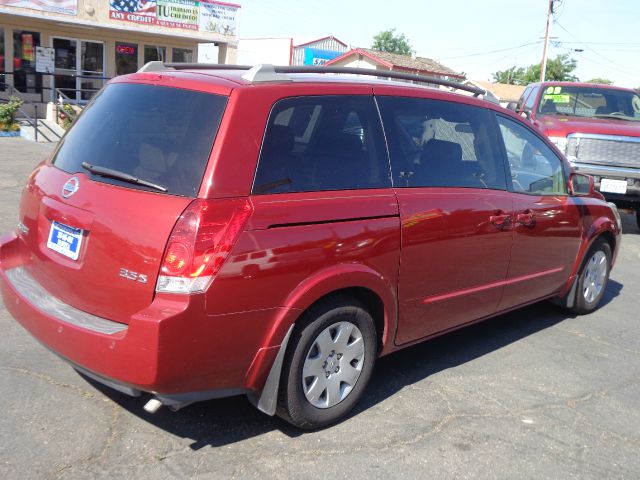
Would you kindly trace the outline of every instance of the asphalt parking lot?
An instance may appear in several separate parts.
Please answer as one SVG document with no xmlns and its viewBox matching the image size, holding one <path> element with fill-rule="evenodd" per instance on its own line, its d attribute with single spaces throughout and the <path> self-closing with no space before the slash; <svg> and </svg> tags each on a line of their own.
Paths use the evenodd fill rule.
<svg viewBox="0 0 640 480">
<path fill-rule="evenodd" d="M 625 238 L 601 309 L 586 317 L 573 317 L 545 303 L 511 313 L 380 359 L 365 399 L 345 422 L 318 432 L 301 433 L 276 418 L 268 417 L 254 409 L 244 397 L 204 402 L 173 413 L 164 408 L 152 416 L 141 409 L 145 400 L 129 398 L 86 380 L 28 335 L 0 306 L 0 479 L 134 478 L 139 479 L 191 478 L 384 478 L 548 478 L 565 479 L 640 478 L 640 233 L 631 214 L 623 214 Z M 20 190 L 29 172 L 53 147 L 5 137 L 0 140 L 0 233 L 15 228 Z"/>
</svg>

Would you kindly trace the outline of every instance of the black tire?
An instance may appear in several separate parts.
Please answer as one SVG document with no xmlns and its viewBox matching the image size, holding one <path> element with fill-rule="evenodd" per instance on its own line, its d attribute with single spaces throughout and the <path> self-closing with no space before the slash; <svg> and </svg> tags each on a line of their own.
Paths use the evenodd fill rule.
<svg viewBox="0 0 640 480">
<path fill-rule="evenodd" d="M 578 314 L 586 314 L 592 312 L 597 308 L 605 293 L 610 273 L 612 254 L 610 245 L 603 239 L 597 239 L 589 249 L 583 260 L 579 273 L 573 308 L 571 310 Z M 596 294 L 589 293 L 589 285 L 590 281 L 587 277 L 590 263 L 594 261 L 597 257 L 601 258 L 604 254 L 604 265 L 605 269 L 604 278 L 600 283 L 600 287 Z"/>
<path fill-rule="evenodd" d="M 377 338 L 374 323 L 370 314 L 359 301 L 353 298 L 341 295 L 329 297 L 317 303 L 302 315 L 292 333 L 285 357 L 278 397 L 277 415 L 292 424 L 303 429 L 311 429 L 320 428 L 336 422 L 348 414 L 361 398 L 371 376 L 377 355 Z M 329 405 L 329 387 L 324 391 L 325 401 L 320 394 L 316 402 L 326 401 L 327 405 L 320 408 L 312 403 L 305 393 L 305 389 L 313 390 L 310 386 L 318 382 L 318 390 L 330 382 L 332 376 L 333 392 L 337 381 L 339 395 L 345 395 L 337 404 Z M 355 332 L 356 339 L 349 332 L 344 348 L 335 343 L 337 350 L 348 349 L 343 353 L 332 348 L 333 353 L 326 357 L 327 349 L 323 354 L 318 346 L 326 343 L 327 338 L 333 342 L 349 331 Z M 303 377 L 303 368 L 305 361 L 310 362 L 317 367 L 322 362 L 322 375 Z M 361 340 L 363 344 L 363 356 L 359 359 L 349 359 L 355 344 Z M 352 385 L 341 381 L 342 375 L 352 374 L 359 368 L 360 373 Z M 332 368 L 332 373 L 324 373 L 327 368 Z M 349 330 L 349 323 L 358 328 Z M 334 339 L 333 335 L 339 331 L 341 333 Z M 333 377 L 333 368 L 337 369 Z M 330 336 L 326 336 L 326 329 Z"/>
<path fill-rule="evenodd" d="M 636 211 L 636 220 L 638 229 L 640 229 L 640 208 L 637 208 Z"/>
</svg>

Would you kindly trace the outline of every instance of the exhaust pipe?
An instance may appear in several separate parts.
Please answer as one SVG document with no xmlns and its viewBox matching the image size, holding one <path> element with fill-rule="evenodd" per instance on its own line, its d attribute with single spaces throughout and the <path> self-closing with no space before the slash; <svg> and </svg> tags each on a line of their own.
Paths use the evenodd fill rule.
<svg viewBox="0 0 640 480">
<path fill-rule="evenodd" d="M 145 411 L 152 414 L 156 413 L 161 406 L 163 405 L 161 401 L 156 398 L 153 398 L 148 401 L 143 407 Z"/>
</svg>

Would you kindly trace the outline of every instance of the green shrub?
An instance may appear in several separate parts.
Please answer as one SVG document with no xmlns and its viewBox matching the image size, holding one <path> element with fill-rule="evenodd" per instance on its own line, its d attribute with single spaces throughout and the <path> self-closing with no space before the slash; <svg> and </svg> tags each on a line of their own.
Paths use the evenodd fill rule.
<svg viewBox="0 0 640 480">
<path fill-rule="evenodd" d="M 17 131 L 21 128 L 19 126 L 15 121 L 15 113 L 20 107 L 23 103 L 23 101 L 17 97 L 12 96 L 7 103 L 0 104 L 0 131 Z"/>
<path fill-rule="evenodd" d="M 59 124 L 67 131 L 70 127 L 77 114 L 71 105 L 65 103 L 58 113 L 59 120 Z"/>
</svg>

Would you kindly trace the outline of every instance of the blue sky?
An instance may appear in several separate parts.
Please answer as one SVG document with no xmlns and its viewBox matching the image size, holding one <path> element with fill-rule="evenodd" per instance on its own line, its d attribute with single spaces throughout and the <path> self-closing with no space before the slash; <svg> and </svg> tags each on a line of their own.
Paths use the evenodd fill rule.
<svg viewBox="0 0 640 480">
<path fill-rule="evenodd" d="M 402 0 L 389 1 L 337 0 L 312 1 L 258 0 L 239 0 L 242 5 L 239 28 L 240 37 L 293 37 L 294 44 L 332 34 L 351 46 L 370 47 L 375 34 L 391 27 L 408 38 L 417 55 L 434 59 L 456 70 L 465 72 L 470 79 L 489 80 L 492 73 L 514 65 L 525 66 L 541 61 L 548 0 L 464 0 L 424 1 Z M 611 79 L 619 86 L 640 87 L 640 0 L 564 0 L 558 8 L 551 34 L 555 38 L 550 48 L 551 58 L 560 53 L 569 53 L 579 62 L 575 74 L 582 80 L 600 77 Z M 578 53 L 572 49 L 584 49 Z"/>
</svg>

